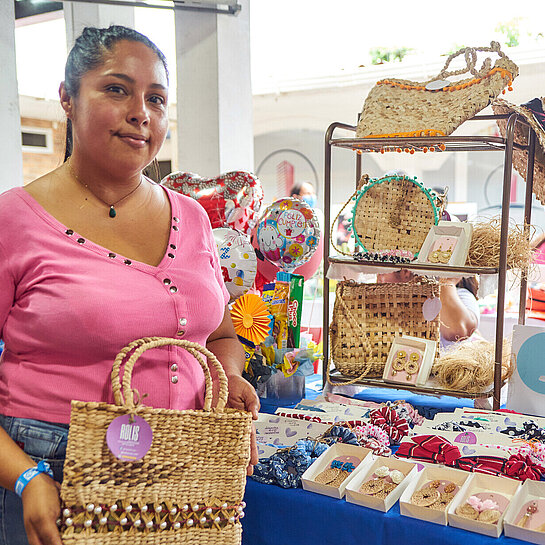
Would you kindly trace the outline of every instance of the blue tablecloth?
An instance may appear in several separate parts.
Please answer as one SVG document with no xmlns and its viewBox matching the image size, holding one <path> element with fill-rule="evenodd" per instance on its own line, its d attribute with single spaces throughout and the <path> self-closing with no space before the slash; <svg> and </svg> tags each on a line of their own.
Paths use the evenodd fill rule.
<svg viewBox="0 0 545 545">
<path fill-rule="evenodd" d="M 382 403 L 387 401 L 404 400 L 412 405 L 422 416 L 432 420 L 436 413 L 443 412 L 454 412 L 455 408 L 474 407 L 474 399 L 461 399 L 445 396 L 436 397 L 419 394 L 409 391 L 384 388 L 367 388 L 354 396 L 357 399 Z"/>
<path fill-rule="evenodd" d="M 409 403 L 418 410 L 420 414 L 431 420 L 437 412 L 454 412 L 455 408 L 460 407 L 473 407 L 475 402 L 471 399 L 461 399 L 445 396 L 438 397 L 419 394 L 404 390 L 399 390 L 387 388 L 373 388 L 369 387 L 358 393 L 353 396 L 357 399 L 382 403 L 387 401 L 404 400 Z M 261 398 L 261 412 L 273 414 L 278 407 L 296 407 L 292 399 L 271 399 Z M 321 392 L 322 379 L 321 375 L 312 375 L 306 378 L 306 389 L 305 398 L 312 399 L 318 396 Z"/>
<path fill-rule="evenodd" d="M 399 503 L 396 503 L 388 513 L 384 513 L 325 496 L 298 489 L 283 489 L 274 485 L 261 484 L 249 478 L 247 482 L 245 500 L 247 504 L 243 521 L 243 545 L 407 545 L 411 544 L 428 545 L 508 545 L 521 544 L 525 542 L 502 536 L 498 539 L 447 526 L 442 526 L 399 515 Z"/>
</svg>

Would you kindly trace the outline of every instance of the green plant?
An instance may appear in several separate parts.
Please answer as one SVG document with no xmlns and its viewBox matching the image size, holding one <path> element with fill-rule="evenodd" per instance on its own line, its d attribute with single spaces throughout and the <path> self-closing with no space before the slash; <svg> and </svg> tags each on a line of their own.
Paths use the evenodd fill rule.
<svg viewBox="0 0 545 545">
<path fill-rule="evenodd" d="M 392 49 L 378 47 L 380 48 L 374 48 L 369 51 L 371 58 L 371 64 L 376 65 L 382 64 L 385 62 L 390 62 L 397 61 L 401 62 L 403 58 L 413 49 L 404 47 Z"/>
<path fill-rule="evenodd" d="M 506 41 L 504 42 L 507 47 L 517 47 L 520 43 L 520 18 L 515 18 L 510 21 L 500 24 L 496 27 L 495 31 L 500 33 L 504 35 Z"/>
</svg>

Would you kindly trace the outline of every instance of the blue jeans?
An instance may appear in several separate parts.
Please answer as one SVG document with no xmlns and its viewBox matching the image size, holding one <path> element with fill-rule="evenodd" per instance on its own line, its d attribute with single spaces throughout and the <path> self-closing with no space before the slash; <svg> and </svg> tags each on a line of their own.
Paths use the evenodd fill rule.
<svg viewBox="0 0 545 545">
<path fill-rule="evenodd" d="M 66 451 L 68 432 L 68 425 L 56 424 L 29 419 L 10 417 L 0 415 L 0 425 L 23 450 L 37 462 L 43 460 L 49 463 L 54 473 L 55 481 L 62 482 L 63 468 Z M 22 501 L 15 493 L 0 487 L 0 545 L 28 545 L 23 519 Z"/>
</svg>

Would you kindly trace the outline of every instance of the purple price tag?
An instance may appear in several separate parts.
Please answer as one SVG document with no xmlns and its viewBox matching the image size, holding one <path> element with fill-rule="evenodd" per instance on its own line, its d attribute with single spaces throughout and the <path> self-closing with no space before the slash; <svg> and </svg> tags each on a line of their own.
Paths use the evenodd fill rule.
<svg viewBox="0 0 545 545">
<path fill-rule="evenodd" d="M 147 422 L 142 418 L 138 416 L 134 416 L 133 424 L 129 423 L 130 415 L 124 415 L 116 418 L 112 421 L 108 427 L 106 437 L 107 444 L 110 450 L 117 459 L 128 461 L 139 461 L 144 457 L 151 447 L 153 435 L 151 428 Z"/>
</svg>

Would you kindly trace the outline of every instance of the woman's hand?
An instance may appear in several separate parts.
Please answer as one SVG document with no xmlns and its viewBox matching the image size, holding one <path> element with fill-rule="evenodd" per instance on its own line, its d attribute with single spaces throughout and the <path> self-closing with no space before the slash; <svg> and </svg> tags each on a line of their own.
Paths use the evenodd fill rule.
<svg viewBox="0 0 545 545">
<path fill-rule="evenodd" d="M 250 411 L 254 420 L 258 419 L 258 414 L 260 407 L 259 399 L 252 385 L 241 376 L 236 374 L 234 375 L 228 376 L 228 388 L 229 390 L 227 406 L 236 409 Z"/>
<path fill-rule="evenodd" d="M 239 375 L 233 375 L 228 377 L 229 394 L 228 399 L 227 406 L 236 409 L 250 411 L 254 420 L 257 420 L 260 406 L 259 399 L 252 385 Z M 257 446 L 255 425 L 252 422 L 251 435 L 251 443 L 250 462 L 247 469 L 247 474 L 250 475 L 253 473 L 253 467 L 258 461 L 258 453 Z"/>
<path fill-rule="evenodd" d="M 59 485 L 47 475 L 41 474 L 31 480 L 26 486 L 22 494 L 24 523 L 28 539 L 30 545 L 62 545 L 62 543 L 56 522 L 60 515 Z"/>
</svg>

